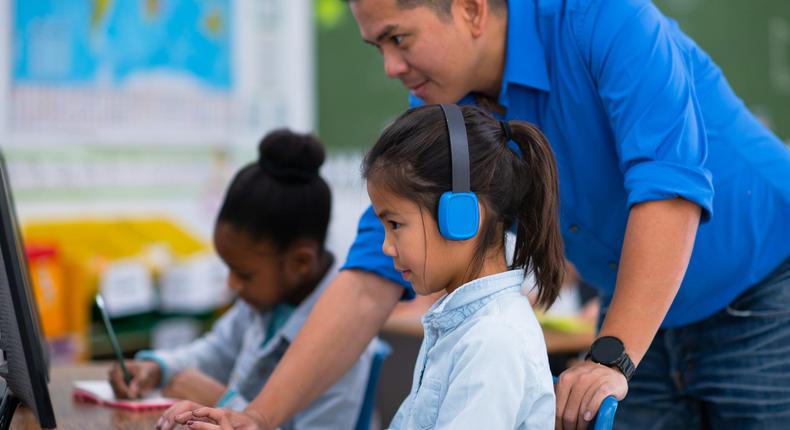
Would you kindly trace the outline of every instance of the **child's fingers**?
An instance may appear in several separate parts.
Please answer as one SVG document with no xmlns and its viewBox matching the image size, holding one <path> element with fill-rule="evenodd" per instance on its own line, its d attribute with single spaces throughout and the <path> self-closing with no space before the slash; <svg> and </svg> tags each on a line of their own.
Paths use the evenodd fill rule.
<svg viewBox="0 0 790 430">
<path fill-rule="evenodd" d="M 131 398 L 129 391 L 129 387 L 125 383 L 120 367 L 115 363 L 111 368 L 108 374 L 108 379 L 115 395 L 119 398 Z"/>
<path fill-rule="evenodd" d="M 170 430 L 175 428 L 177 424 L 183 424 L 190 419 L 191 415 L 190 411 L 197 408 L 201 407 L 201 406 L 189 401 L 180 401 L 167 409 L 156 423 L 156 428 L 160 430 Z M 184 415 L 188 417 L 181 422 L 176 421 L 176 419 Z"/>
<path fill-rule="evenodd" d="M 217 425 L 214 427 L 193 427 L 188 424 L 189 428 L 206 429 L 213 429 L 232 430 L 232 428 L 227 411 L 222 409 L 205 407 L 192 411 L 193 416 L 197 419 L 206 418 L 214 421 Z"/>
<path fill-rule="evenodd" d="M 128 387 L 128 391 L 127 391 L 130 398 L 135 399 L 139 397 L 139 387 L 137 382 L 134 378 L 130 383 Z"/>
<path fill-rule="evenodd" d="M 226 419 L 227 414 L 225 410 L 217 408 L 203 407 L 192 411 L 193 416 L 200 418 L 206 417 L 216 422 L 220 422 L 224 418 Z"/>
<path fill-rule="evenodd" d="M 220 430 L 222 429 L 219 425 L 201 421 L 188 421 L 186 425 L 189 429 L 198 430 Z"/>
<path fill-rule="evenodd" d="M 203 421 L 189 421 L 187 424 L 187 428 L 195 430 L 232 430 L 232 427 L 227 423 L 227 419 L 221 424 L 215 424 Z"/>
</svg>

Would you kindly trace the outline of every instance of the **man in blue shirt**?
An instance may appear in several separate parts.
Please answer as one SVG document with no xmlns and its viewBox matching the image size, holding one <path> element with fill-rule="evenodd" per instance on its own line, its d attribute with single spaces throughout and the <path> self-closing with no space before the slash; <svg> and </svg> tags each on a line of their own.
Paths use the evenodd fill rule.
<svg viewBox="0 0 790 430">
<path fill-rule="evenodd" d="M 790 151 L 744 107 L 709 56 L 647 0 L 510 0 L 350 0 L 363 39 L 380 50 L 387 75 L 400 80 L 412 93 L 412 103 L 475 102 L 491 109 L 499 118 L 529 120 L 543 129 L 555 151 L 560 175 L 561 221 L 568 256 L 585 279 L 601 289 L 607 311 L 590 359 L 562 373 L 557 389 L 557 428 L 582 428 L 609 393 L 625 400 L 617 414 L 618 425 L 683 428 L 707 425 L 724 428 L 779 428 L 790 412 L 790 367 L 783 353 L 790 345 Z M 381 325 L 398 297 L 411 294 L 380 249 L 384 233 L 370 210 L 360 220 L 358 236 L 343 271 L 330 286 L 272 378 L 247 411 L 263 427 L 277 425 L 343 373 Z M 629 385 L 629 359 L 638 369 Z M 235 422 L 253 422 L 251 417 L 234 416 Z"/>
<path fill-rule="evenodd" d="M 390 2 L 359 0 L 351 3 L 364 39 L 380 49 L 388 76 L 399 79 L 411 90 L 413 104 L 489 99 L 502 119 L 524 119 L 539 125 L 551 142 L 557 158 L 561 188 L 561 218 L 568 256 L 585 279 L 599 287 L 609 308 L 599 335 L 618 337 L 634 364 L 641 362 L 659 326 L 670 330 L 659 332 L 662 341 L 673 328 L 694 327 L 716 320 L 718 328 L 731 324 L 731 332 L 747 330 L 744 319 L 741 326 L 717 319 L 719 312 L 777 268 L 790 254 L 790 155 L 782 143 L 755 119 L 731 90 L 717 66 L 691 39 L 647 1 L 510 1 L 506 8 L 499 2 L 455 1 L 449 10 L 441 11 L 441 2 L 433 2 L 442 31 L 428 34 L 424 7 L 399 8 Z M 680 369 L 655 369 L 661 376 L 638 371 L 634 385 L 667 380 L 675 370 L 691 380 L 677 390 L 634 389 L 618 414 L 624 422 L 656 423 L 656 416 L 631 406 L 646 398 L 687 396 L 711 404 L 711 415 L 732 415 L 721 425 L 749 426 L 748 415 L 770 426 L 770 415 L 790 412 L 790 393 L 777 394 L 773 400 L 782 405 L 723 412 L 732 403 L 747 403 L 767 387 L 752 374 L 750 388 L 713 391 L 701 386 L 715 382 L 689 367 L 739 351 L 729 346 L 692 359 L 678 352 Z M 622 399 L 626 392 L 625 377 L 589 362 L 563 374 L 558 390 L 558 415 L 565 427 L 574 428 L 577 421 L 593 413 L 604 396 L 613 394 Z M 365 253 L 378 243 L 375 217 L 367 211 L 346 266 L 376 271 L 383 262 Z M 647 405 L 661 415 L 669 428 L 676 426 L 661 408 L 679 410 L 684 420 L 693 414 L 679 400 Z M 708 331 L 694 332 L 693 338 L 660 352 L 674 357 L 677 348 L 693 348 Z M 704 370 L 738 373 L 746 361 Z M 768 337 L 790 346 L 790 334 L 773 331 Z M 637 411 L 642 419 L 632 420 L 630 411 Z"/>
</svg>

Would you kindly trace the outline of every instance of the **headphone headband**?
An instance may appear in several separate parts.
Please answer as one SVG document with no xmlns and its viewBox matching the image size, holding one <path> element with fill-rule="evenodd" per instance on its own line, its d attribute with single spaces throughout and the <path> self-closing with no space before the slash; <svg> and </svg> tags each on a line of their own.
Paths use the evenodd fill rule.
<svg viewBox="0 0 790 430">
<path fill-rule="evenodd" d="M 454 104 L 441 104 L 440 106 L 444 113 L 448 129 L 451 153 L 452 167 L 452 192 L 456 193 L 467 192 L 471 192 L 470 181 L 470 168 L 467 133 L 462 113 L 459 107 Z"/>
</svg>

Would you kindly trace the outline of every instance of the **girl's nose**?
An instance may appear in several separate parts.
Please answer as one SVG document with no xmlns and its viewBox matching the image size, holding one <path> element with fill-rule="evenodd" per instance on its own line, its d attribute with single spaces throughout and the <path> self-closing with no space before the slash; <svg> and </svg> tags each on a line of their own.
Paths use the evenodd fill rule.
<svg viewBox="0 0 790 430">
<path fill-rule="evenodd" d="M 382 252 L 386 255 L 393 258 L 397 256 L 397 249 L 389 238 L 389 235 L 385 235 L 385 239 L 383 243 L 382 244 Z"/>
</svg>

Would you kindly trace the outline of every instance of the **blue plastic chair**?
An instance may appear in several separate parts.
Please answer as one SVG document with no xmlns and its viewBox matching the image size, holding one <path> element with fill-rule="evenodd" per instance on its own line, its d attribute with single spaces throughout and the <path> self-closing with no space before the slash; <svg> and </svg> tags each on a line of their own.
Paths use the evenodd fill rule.
<svg viewBox="0 0 790 430">
<path fill-rule="evenodd" d="M 618 406 L 618 402 L 614 396 L 608 396 L 603 400 L 599 409 L 596 415 L 587 427 L 596 430 L 611 430 L 614 424 L 615 414 Z M 555 385 L 558 381 L 557 377 L 553 377 Z"/>
<path fill-rule="evenodd" d="M 392 349 L 384 340 L 376 339 L 375 351 L 371 365 L 370 374 L 366 388 L 362 406 L 355 430 L 369 430 L 373 413 L 375 407 L 377 387 L 381 368 L 383 362 L 391 353 Z"/>
</svg>

